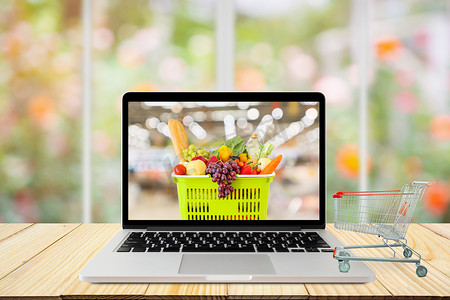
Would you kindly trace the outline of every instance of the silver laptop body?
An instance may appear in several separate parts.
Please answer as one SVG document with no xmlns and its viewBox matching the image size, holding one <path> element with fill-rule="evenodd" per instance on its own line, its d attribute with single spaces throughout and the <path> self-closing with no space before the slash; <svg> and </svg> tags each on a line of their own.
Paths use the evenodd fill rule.
<svg viewBox="0 0 450 300">
<path fill-rule="evenodd" d="M 214 282 L 285 283 L 289 282 L 308 283 L 329 283 L 334 282 L 361 283 L 373 281 L 376 275 L 362 262 L 352 261 L 350 270 L 345 273 L 339 271 L 338 262 L 334 259 L 332 249 L 343 244 L 325 229 L 326 196 L 325 187 L 325 101 L 323 94 L 310 92 L 130 92 L 123 95 L 122 117 L 122 228 L 95 256 L 81 271 L 79 275 L 80 280 L 93 283 L 184 282 Z M 272 102 L 270 110 L 283 107 L 286 118 L 304 122 L 305 127 L 316 128 L 318 148 L 318 189 L 317 193 L 318 205 L 317 218 L 289 220 L 286 219 L 241 221 L 183 220 L 179 217 L 166 219 L 157 219 L 158 209 L 155 205 L 154 216 L 148 219 L 137 219 L 133 217 L 130 207 L 132 191 L 130 181 L 141 182 L 138 176 L 130 180 L 130 131 L 137 128 L 129 128 L 137 121 L 131 116 L 144 114 L 147 119 L 141 122 L 140 128 L 155 134 L 158 127 L 155 114 L 160 114 L 171 113 L 170 117 L 176 118 L 181 107 L 181 114 L 189 115 L 189 111 L 193 112 L 202 111 L 206 113 L 202 116 L 194 115 L 199 119 L 215 116 L 220 119 L 219 114 L 214 115 L 214 111 L 237 111 L 235 120 L 239 120 L 239 116 L 253 108 L 258 109 L 262 112 L 267 109 L 267 101 Z M 223 252 L 219 251 L 183 252 L 185 245 L 181 245 L 179 252 L 151 251 L 147 248 L 142 252 L 118 252 L 131 234 L 138 236 L 178 236 L 210 234 L 212 236 L 225 236 L 227 233 L 245 236 L 288 233 L 294 235 L 309 236 L 317 234 L 327 245 L 328 253 L 319 248 L 319 252 L 308 252 L 298 244 L 298 249 L 288 248 L 288 252 L 244 252 Z M 169 189 L 172 183 L 176 192 L 176 186 L 170 173 L 175 163 L 172 157 L 165 171 Z M 304 120 L 304 109 L 315 107 L 318 114 L 310 113 L 316 123 L 311 126 L 311 120 Z M 153 187 L 155 192 L 145 194 L 148 199 L 158 201 L 160 187 Z M 274 184 L 282 186 L 283 182 L 271 183 L 270 195 L 279 191 Z M 300 111 L 289 112 L 299 105 L 287 102 L 300 103 Z M 158 135 L 165 130 L 161 124 Z M 136 210 L 136 217 L 144 209 Z M 287 132 L 287 137 L 292 138 L 292 132 Z M 225 109 L 217 103 L 226 103 Z M 263 116 L 254 121 L 256 125 Z M 269 203 L 277 201 L 270 197 Z M 280 123 L 284 117 L 276 118 Z M 177 101 L 187 101 L 180 105 Z M 242 124 L 237 123 L 239 131 Z M 297 201 L 299 205 L 301 212 L 301 201 Z M 146 213 L 151 214 L 152 207 Z M 270 206 L 268 211 L 275 211 Z M 163 110 L 173 108 L 170 112 Z M 169 102 L 167 105 L 158 103 Z M 275 137 L 277 132 L 271 132 Z M 134 170 L 133 177 L 138 172 Z M 295 124 L 294 129 L 299 131 Z"/>
</svg>

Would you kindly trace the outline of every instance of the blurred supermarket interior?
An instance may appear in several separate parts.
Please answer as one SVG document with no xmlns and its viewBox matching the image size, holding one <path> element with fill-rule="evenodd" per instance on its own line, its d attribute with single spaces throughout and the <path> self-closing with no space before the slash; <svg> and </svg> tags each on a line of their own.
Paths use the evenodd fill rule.
<svg viewBox="0 0 450 300">
<path fill-rule="evenodd" d="M 327 221 L 333 222 L 332 193 L 362 189 L 397 189 L 412 180 L 429 180 L 434 183 L 416 209 L 413 222 L 450 222 L 450 2 L 445 0 L 381 0 L 375 1 L 341 0 L 234 0 L 135 0 L 131 1 L 83 0 L 3 0 L 0 9 L 0 96 L 0 222 L 120 222 L 120 100 L 125 91 L 197 91 L 220 90 L 253 91 L 321 91 L 327 99 Z M 166 146 L 164 132 L 157 127 L 181 107 L 174 102 L 168 110 L 153 109 L 151 114 L 130 124 L 129 142 L 158 151 Z M 266 114 L 276 118 L 280 108 L 287 123 L 296 112 L 274 102 L 258 107 L 241 107 L 242 115 L 235 117 L 236 126 L 243 131 L 259 123 Z M 204 107 L 200 110 L 184 109 L 183 116 L 207 128 L 210 116 L 224 122 L 225 114 L 213 113 L 227 109 L 223 107 Z M 166 171 L 152 164 L 140 162 L 142 181 L 151 186 L 166 175 Z M 287 195 L 287 207 L 301 213 L 312 212 L 308 200 Z M 312 129 L 298 133 L 301 139 L 313 138 Z M 313 161 L 306 150 L 296 158 Z M 285 180 L 293 180 L 291 175 L 283 174 Z"/>
</svg>

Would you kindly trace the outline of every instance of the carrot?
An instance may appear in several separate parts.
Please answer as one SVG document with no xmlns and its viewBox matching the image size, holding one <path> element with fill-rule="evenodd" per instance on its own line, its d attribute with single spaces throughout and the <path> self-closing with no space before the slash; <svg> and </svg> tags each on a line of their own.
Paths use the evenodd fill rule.
<svg viewBox="0 0 450 300">
<path fill-rule="evenodd" d="M 272 174 L 277 167 L 281 161 L 282 157 L 282 155 L 280 155 L 276 157 L 261 171 L 260 175 L 271 174 Z"/>
<path fill-rule="evenodd" d="M 173 145 L 176 155 L 178 158 L 179 162 L 186 162 L 186 161 L 183 156 L 182 151 L 184 149 L 188 149 L 189 145 L 186 133 L 183 126 L 178 120 L 170 119 L 168 122 L 168 124 Z"/>
</svg>

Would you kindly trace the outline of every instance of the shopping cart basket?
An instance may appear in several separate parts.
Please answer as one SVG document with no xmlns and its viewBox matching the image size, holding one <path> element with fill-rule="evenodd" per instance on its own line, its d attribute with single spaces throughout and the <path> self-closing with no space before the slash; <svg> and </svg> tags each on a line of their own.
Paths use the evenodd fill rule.
<svg viewBox="0 0 450 300">
<path fill-rule="evenodd" d="M 376 235 L 382 238 L 383 244 L 371 245 L 339 246 L 334 249 L 333 257 L 339 261 L 339 270 L 342 272 L 348 272 L 350 268 L 349 260 L 360 261 L 379 261 L 415 263 L 417 267 L 416 272 L 419 277 L 423 277 L 427 275 L 427 270 L 424 266 L 420 265 L 421 258 L 420 254 L 407 245 L 407 241 L 405 236 L 413 214 L 416 204 L 422 197 L 429 184 L 428 182 L 416 181 L 407 184 L 400 190 L 376 191 L 342 192 L 333 194 L 335 210 L 335 228 L 350 231 Z M 372 248 L 380 248 L 383 247 L 389 247 L 394 253 L 391 258 L 385 258 L 363 257 L 352 256 L 345 250 L 349 249 Z M 403 247 L 403 258 L 395 258 L 396 252 L 392 247 Z M 418 259 L 410 259 L 413 252 L 418 256 Z M 393 244 L 388 242 L 393 240 Z"/>
<path fill-rule="evenodd" d="M 179 201 L 181 218 L 183 220 L 266 220 L 270 185 L 276 173 L 266 175 L 236 175 L 236 180 L 231 184 L 235 190 L 231 194 L 224 198 L 218 198 L 218 184 L 212 181 L 210 175 L 199 175 L 195 176 L 177 175 L 172 174 L 174 180 L 177 184 L 178 197 Z"/>
</svg>

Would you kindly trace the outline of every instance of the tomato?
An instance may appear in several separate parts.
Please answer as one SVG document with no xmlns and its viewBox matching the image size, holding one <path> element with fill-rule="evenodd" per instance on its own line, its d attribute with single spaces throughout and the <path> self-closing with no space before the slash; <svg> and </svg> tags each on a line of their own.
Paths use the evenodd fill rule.
<svg viewBox="0 0 450 300">
<path fill-rule="evenodd" d="M 174 169 L 174 173 L 177 175 L 185 175 L 186 173 L 186 167 L 184 165 L 180 164 L 176 165 Z"/>
</svg>

